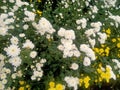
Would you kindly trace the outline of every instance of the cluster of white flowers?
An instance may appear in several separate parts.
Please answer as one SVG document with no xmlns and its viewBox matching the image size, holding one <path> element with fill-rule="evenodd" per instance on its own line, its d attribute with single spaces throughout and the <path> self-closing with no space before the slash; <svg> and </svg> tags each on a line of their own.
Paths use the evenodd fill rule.
<svg viewBox="0 0 120 90">
<path fill-rule="evenodd" d="M 38 61 L 34 67 L 32 64 L 31 68 L 33 71 L 33 75 L 31 76 L 31 80 L 35 80 L 40 81 L 42 76 L 43 76 L 43 72 L 42 68 L 44 64 L 46 61 L 46 59 L 41 59 L 39 63 Z"/>
<path fill-rule="evenodd" d="M 59 50 L 63 51 L 63 56 L 64 58 L 69 57 L 76 56 L 74 57 L 79 57 L 80 55 L 80 53 L 75 44 L 73 44 L 73 40 L 75 39 L 75 34 L 73 30 L 65 30 L 64 28 L 60 28 L 58 32 L 58 34 L 61 38 L 62 36 L 61 43 L 58 47 Z"/>
<path fill-rule="evenodd" d="M 84 54 L 85 53 L 86 56 L 84 58 L 83 64 L 84 66 L 88 66 L 92 63 L 90 62 L 96 59 L 94 51 L 88 46 L 90 45 L 82 44 L 80 46 L 80 52 L 81 50 Z"/>
<path fill-rule="evenodd" d="M 98 38 L 98 41 L 102 44 L 104 44 L 107 38 L 107 37 L 106 33 L 104 33 L 100 32 L 102 24 L 100 23 L 102 22 L 92 22 L 91 25 L 92 28 L 89 29 L 85 31 L 85 33 L 88 38 L 89 42 L 93 49 L 96 43 L 95 38 L 97 38 L 96 36 L 100 36 Z M 94 37 L 92 40 L 91 36 Z"/>
<path fill-rule="evenodd" d="M 77 19 L 76 22 L 77 26 L 78 24 L 77 29 L 77 30 L 81 30 L 79 29 L 84 28 L 82 29 L 86 28 L 87 24 L 87 20 L 84 18 L 81 19 Z"/>
<path fill-rule="evenodd" d="M 105 6 L 105 7 L 110 8 L 111 7 L 115 7 L 115 5 L 117 1 L 118 0 L 104 0 Z"/>
<path fill-rule="evenodd" d="M 44 35 L 46 33 L 51 35 L 52 34 L 56 31 L 55 30 L 52 26 L 51 24 L 46 18 L 42 17 L 39 21 L 38 24 L 34 22 L 31 24 L 37 29 L 37 33 L 42 34 L 40 35 Z"/>
<path fill-rule="evenodd" d="M 111 60 L 115 63 L 115 67 L 114 65 L 115 70 L 117 70 L 120 75 L 120 64 L 119 60 L 115 59 L 113 59 Z"/>
<path fill-rule="evenodd" d="M 64 79 L 67 84 L 68 87 L 73 87 L 73 90 L 78 90 L 79 78 L 77 77 L 70 76 L 66 76 Z"/>
<path fill-rule="evenodd" d="M 120 16 L 118 15 L 110 15 L 109 18 L 115 21 L 115 25 L 118 29 L 118 27 L 120 23 Z"/>
<path fill-rule="evenodd" d="M 11 73 L 11 70 L 7 68 L 3 67 L 0 72 L 0 90 L 5 90 L 5 86 L 7 83 L 8 82 L 7 77 L 8 74 Z"/>
</svg>

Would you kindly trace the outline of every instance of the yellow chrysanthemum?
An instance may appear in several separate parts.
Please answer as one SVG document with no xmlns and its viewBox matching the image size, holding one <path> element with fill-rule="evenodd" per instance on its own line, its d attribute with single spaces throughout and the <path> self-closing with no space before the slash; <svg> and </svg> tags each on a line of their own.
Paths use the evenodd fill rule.
<svg viewBox="0 0 120 90">
<path fill-rule="evenodd" d="M 111 31 L 109 27 L 106 31 L 106 32 L 109 36 L 111 33 Z"/>
<path fill-rule="evenodd" d="M 120 43 L 117 43 L 117 48 L 120 48 Z"/>
<path fill-rule="evenodd" d="M 19 81 L 20 85 L 24 85 L 25 83 L 25 81 Z"/>
<path fill-rule="evenodd" d="M 57 84 L 56 86 L 56 90 L 63 90 L 63 85 L 61 84 Z"/>
<path fill-rule="evenodd" d="M 17 90 L 25 90 L 25 88 L 23 87 L 21 87 Z"/>
<path fill-rule="evenodd" d="M 50 88 L 54 88 L 55 87 L 55 83 L 51 81 L 49 84 Z"/>
<path fill-rule="evenodd" d="M 116 42 L 116 39 L 114 38 L 113 37 L 112 42 Z"/>
</svg>

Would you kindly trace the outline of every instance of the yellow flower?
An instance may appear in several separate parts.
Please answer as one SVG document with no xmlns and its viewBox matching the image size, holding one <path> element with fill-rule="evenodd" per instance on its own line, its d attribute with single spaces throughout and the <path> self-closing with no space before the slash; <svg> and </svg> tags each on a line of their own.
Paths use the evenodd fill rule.
<svg viewBox="0 0 120 90">
<path fill-rule="evenodd" d="M 19 81 L 20 85 L 24 85 L 25 83 L 25 81 Z"/>
<path fill-rule="evenodd" d="M 116 42 L 116 39 L 114 38 L 113 37 L 112 42 Z"/>
<path fill-rule="evenodd" d="M 84 79 L 79 79 L 79 85 L 82 86 L 83 80 Z"/>
<path fill-rule="evenodd" d="M 98 48 L 94 48 L 93 50 L 98 53 L 99 51 L 99 49 Z"/>
<path fill-rule="evenodd" d="M 109 27 L 106 31 L 106 32 L 109 36 L 111 33 L 111 31 Z"/>
<path fill-rule="evenodd" d="M 36 0 L 39 2 L 41 2 L 41 0 Z"/>
<path fill-rule="evenodd" d="M 51 81 L 49 84 L 50 88 L 54 88 L 55 87 L 55 83 Z"/>
<path fill-rule="evenodd" d="M 118 37 L 117 40 L 120 41 L 120 37 Z"/>
<path fill-rule="evenodd" d="M 88 88 L 90 84 L 89 83 L 85 83 L 85 88 Z"/>
<path fill-rule="evenodd" d="M 42 15 L 42 11 L 38 10 L 35 12 L 41 16 Z"/>
<path fill-rule="evenodd" d="M 25 88 L 23 87 L 21 87 L 17 90 L 25 90 Z"/>
<path fill-rule="evenodd" d="M 50 88 L 47 90 L 56 90 L 56 88 Z"/>
<path fill-rule="evenodd" d="M 63 85 L 61 84 L 57 84 L 56 86 L 56 90 L 63 90 Z"/>
<path fill-rule="evenodd" d="M 102 48 L 99 49 L 100 54 L 102 54 L 104 51 L 104 49 Z"/>
<path fill-rule="evenodd" d="M 89 82 L 90 78 L 91 77 L 87 76 L 83 79 L 84 84 L 85 83 Z"/>
<path fill-rule="evenodd" d="M 120 48 L 120 43 L 117 43 L 117 47 Z"/>
</svg>

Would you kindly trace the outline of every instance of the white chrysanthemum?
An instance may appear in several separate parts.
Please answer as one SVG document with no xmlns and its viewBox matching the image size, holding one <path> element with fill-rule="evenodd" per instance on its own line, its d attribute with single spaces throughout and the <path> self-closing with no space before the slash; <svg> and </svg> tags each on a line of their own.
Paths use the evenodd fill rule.
<svg viewBox="0 0 120 90">
<path fill-rule="evenodd" d="M 99 36 L 98 41 L 102 44 L 104 44 L 107 38 L 107 37 L 106 33 L 97 32 L 99 33 L 97 33 Z"/>
<path fill-rule="evenodd" d="M 5 58 L 6 57 L 2 54 L 0 54 L 0 61 L 3 61 Z"/>
<path fill-rule="evenodd" d="M 70 67 L 71 69 L 76 70 L 79 68 L 79 65 L 75 63 L 72 63 Z"/>
<path fill-rule="evenodd" d="M 27 30 L 29 27 L 26 23 L 23 27 L 24 30 Z"/>
<path fill-rule="evenodd" d="M 7 77 L 6 74 L 7 73 L 3 73 L 1 74 L 0 75 L 0 79 L 5 79 Z"/>
<path fill-rule="evenodd" d="M 62 37 L 65 35 L 65 31 L 67 31 L 63 28 L 60 28 L 58 32 L 58 35 Z"/>
<path fill-rule="evenodd" d="M 61 51 L 63 51 L 64 50 L 64 46 L 60 44 L 57 48 Z"/>
<path fill-rule="evenodd" d="M 2 84 L 1 80 L 0 83 L 0 90 L 4 90 L 5 88 L 4 84 Z"/>
<path fill-rule="evenodd" d="M 94 48 L 96 41 L 95 43 L 95 39 L 93 39 L 89 38 L 89 42 L 92 47 L 93 48 Z"/>
<path fill-rule="evenodd" d="M 98 12 L 98 8 L 96 6 L 92 6 L 91 8 L 93 13 L 97 13 Z"/>
<path fill-rule="evenodd" d="M 80 57 L 81 54 L 80 51 L 76 50 L 73 50 L 73 55 L 76 57 Z"/>
<path fill-rule="evenodd" d="M 27 11 L 24 11 L 25 14 L 28 18 L 28 20 L 34 21 L 35 17 L 36 14 L 32 12 L 25 10 Z"/>
<path fill-rule="evenodd" d="M 20 57 L 14 57 L 9 59 L 9 63 L 10 63 L 14 66 L 16 67 L 20 66 L 20 65 L 22 61 Z"/>
<path fill-rule="evenodd" d="M 19 40 L 18 39 L 17 37 L 12 36 L 11 40 L 10 38 L 11 43 L 17 45 Z"/>
<path fill-rule="evenodd" d="M 73 87 L 73 90 L 77 90 L 78 89 L 79 79 L 76 77 L 69 76 L 71 77 L 66 76 L 64 79 L 66 82 L 68 86 L 69 87 Z"/>
<path fill-rule="evenodd" d="M 19 36 L 20 37 L 25 37 L 25 34 L 24 33 L 20 33 Z"/>
<path fill-rule="evenodd" d="M 32 51 L 30 54 L 30 57 L 35 58 L 37 56 L 37 52 L 36 51 Z"/>
<path fill-rule="evenodd" d="M 5 48 L 5 52 L 6 51 L 8 56 L 14 57 L 19 55 L 21 50 L 20 49 L 17 45 L 11 44 L 13 45 L 8 46 L 10 47 Z"/>
<path fill-rule="evenodd" d="M 95 59 L 95 54 L 93 50 L 87 45 L 85 44 L 81 44 L 80 46 L 80 50 L 85 53 L 88 57 L 90 57 L 91 60 L 95 60 L 96 58 Z"/>
<path fill-rule="evenodd" d="M 24 44 L 23 42 L 23 48 L 33 49 L 35 46 L 32 42 L 33 41 L 27 40 L 26 40 Z"/>
<path fill-rule="evenodd" d="M 85 31 L 86 36 L 88 37 L 92 35 L 95 36 L 94 29 L 89 29 Z"/>
<path fill-rule="evenodd" d="M 2 84 L 6 85 L 5 84 L 7 83 L 7 79 L 3 79 L 2 82 Z"/>
<path fill-rule="evenodd" d="M 73 30 L 66 30 L 65 33 L 65 37 L 66 39 L 70 39 L 74 40 L 75 38 L 75 34 Z"/>
<path fill-rule="evenodd" d="M 5 36 L 7 33 L 8 29 L 6 28 L 0 27 L 0 35 Z"/>
<path fill-rule="evenodd" d="M 106 6 L 106 7 L 110 8 L 109 7 L 113 6 L 114 7 L 117 1 L 118 0 L 104 0 L 104 2 Z"/>
<path fill-rule="evenodd" d="M 84 66 L 90 66 L 91 63 L 90 58 L 86 57 L 85 56 L 83 63 Z"/>
</svg>

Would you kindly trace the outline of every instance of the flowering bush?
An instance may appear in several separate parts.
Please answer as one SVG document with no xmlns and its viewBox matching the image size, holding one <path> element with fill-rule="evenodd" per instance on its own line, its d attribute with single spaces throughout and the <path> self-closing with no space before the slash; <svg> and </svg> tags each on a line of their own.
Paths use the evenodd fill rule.
<svg viewBox="0 0 120 90">
<path fill-rule="evenodd" d="M 119 32 L 120 24 L 120 14 L 119 10 L 120 8 L 120 4 L 118 0 L 62 0 L 57 2 L 55 8 L 52 1 L 46 1 L 42 7 L 43 8 L 39 8 L 39 5 L 41 5 L 42 1 L 32 1 L 28 2 L 19 0 L 1 0 L 0 3 L 0 56 L 0 90 L 80 90 L 95 90 L 96 86 L 99 89 L 106 85 L 110 86 L 110 88 L 115 88 L 114 86 L 118 84 L 119 86 L 120 72 L 120 30 Z M 38 10 L 36 9 L 41 9 L 42 11 Z"/>
</svg>

